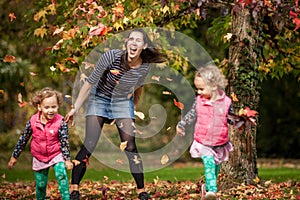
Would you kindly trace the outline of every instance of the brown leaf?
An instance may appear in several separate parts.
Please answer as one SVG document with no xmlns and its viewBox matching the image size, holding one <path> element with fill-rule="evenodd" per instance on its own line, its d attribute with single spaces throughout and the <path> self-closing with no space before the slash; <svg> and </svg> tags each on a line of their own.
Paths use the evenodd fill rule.
<svg viewBox="0 0 300 200">
<path fill-rule="evenodd" d="M 10 55 L 5 55 L 4 59 L 2 60 L 5 62 L 13 63 L 16 62 L 16 58 L 14 56 Z"/>
</svg>

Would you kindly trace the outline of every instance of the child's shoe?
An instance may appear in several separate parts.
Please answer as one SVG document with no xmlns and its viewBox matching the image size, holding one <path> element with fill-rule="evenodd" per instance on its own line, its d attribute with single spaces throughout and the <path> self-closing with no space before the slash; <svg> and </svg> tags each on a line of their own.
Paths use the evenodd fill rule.
<svg viewBox="0 0 300 200">
<path fill-rule="evenodd" d="M 149 194 L 146 192 L 142 192 L 138 195 L 138 199 L 141 200 L 149 200 L 150 198 Z"/>
<path fill-rule="evenodd" d="M 206 192 L 205 197 L 204 199 L 207 200 L 217 200 L 218 199 L 216 193 L 212 192 Z"/>
</svg>

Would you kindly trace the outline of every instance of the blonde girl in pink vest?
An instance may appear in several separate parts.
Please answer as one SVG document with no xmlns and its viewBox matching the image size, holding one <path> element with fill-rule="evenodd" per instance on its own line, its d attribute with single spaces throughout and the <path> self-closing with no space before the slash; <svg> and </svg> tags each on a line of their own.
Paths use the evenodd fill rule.
<svg viewBox="0 0 300 200">
<path fill-rule="evenodd" d="M 215 65 L 207 65 L 209 66 L 199 68 L 195 75 L 194 82 L 195 88 L 196 86 L 197 95 L 191 110 L 190 110 L 178 124 L 176 128 L 177 134 L 184 136 L 185 134 L 185 126 L 190 125 L 194 122 L 196 122 L 194 132 L 194 140 L 190 149 L 190 153 L 193 158 L 201 158 L 204 164 L 205 184 L 202 185 L 202 199 L 209 200 L 213 200 L 217 199 L 217 178 L 221 163 L 228 160 L 229 152 L 233 150 L 233 145 L 229 142 L 228 131 L 228 115 L 231 111 L 231 99 L 227 96 L 223 90 L 227 85 L 227 81 L 221 71 Z"/>
<path fill-rule="evenodd" d="M 58 112 L 59 107 L 62 103 L 62 94 L 52 89 L 47 87 L 36 93 L 36 94 L 32 99 L 33 106 L 38 108 L 38 112 L 32 116 L 26 124 L 26 126 L 17 143 L 8 164 L 8 168 L 11 169 L 16 163 L 18 158 L 31 137 L 30 149 L 33 156 L 33 163 L 32 168 L 34 171 L 36 182 L 36 199 L 46 199 L 46 189 L 47 185 L 49 168 L 53 166 L 58 183 L 61 196 L 63 200 L 67 200 L 70 199 L 68 179 L 66 168 L 70 170 L 74 167 L 70 159 L 70 151 L 68 131 L 68 127 L 62 116 Z"/>
</svg>

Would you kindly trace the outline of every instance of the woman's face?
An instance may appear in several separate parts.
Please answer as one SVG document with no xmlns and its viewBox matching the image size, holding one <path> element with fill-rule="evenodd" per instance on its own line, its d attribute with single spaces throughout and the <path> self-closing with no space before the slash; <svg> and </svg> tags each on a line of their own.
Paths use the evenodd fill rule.
<svg viewBox="0 0 300 200">
<path fill-rule="evenodd" d="M 128 58 L 131 59 L 138 58 L 140 55 L 143 49 L 147 48 L 147 44 L 144 42 L 143 33 L 137 31 L 133 31 L 129 36 L 129 37 L 127 41 L 127 46 L 126 46 L 128 53 Z"/>
</svg>

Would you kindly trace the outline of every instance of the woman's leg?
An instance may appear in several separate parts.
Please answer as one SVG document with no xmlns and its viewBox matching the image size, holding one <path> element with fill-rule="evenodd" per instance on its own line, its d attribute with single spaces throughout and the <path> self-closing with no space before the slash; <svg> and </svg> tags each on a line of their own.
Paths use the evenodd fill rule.
<svg viewBox="0 0 300 200">
<path fill-rule="evenodd" d="M 204 171 L 206 182 L 206 190 L 210 192 L 217 192 L 217 176 L 216 172 L 217 172 L 215 161 L 213 156 L 203 156 L 200 158 L 202 158 L 204 165 Z"/>
<path fill-rule="evenodd" d="M 36 181 L 36 199 L 39 200 L 44 200 L 46 196 L 46 191 L 48 179 L 48 174 L 49 168 L 37 171 L 34 172 L 34 173 Z"/>
<path fill-rule="evenodd" d="M 95 148 L 99 139 L 104 122 L 104 118 L 95 116 L 87 116 L 86 121 L 86 133 L 84 143 L 82 147 L 75 158 L 76 160 L 80 162 L 81 163 L 75 166 L 74 167 L 72 171 L 71 190 L 79 190 L 79 184 L 85 173 L 86 169 L 86 165 L 88 161 L 88 159 L 91 155 Z"/>
<path fill-rule="evenodd" d="M 142 161 L 137 149 L 135 141 L 135 131 L 134 120 L 129 118 L 127 119 L 118 119 L 116 120 L 117 126 L 121 140 L 121 142 L 123 142 L 127 141 L 127 146 L 125 149 L 125 153 L 128 159 L 129 163 L 130 170 L 139 190 L 143 191 L 144 187 L 144 181 L 143 166 Z"/>
<path fill-rule="evenodd" d="M 64 162 L 61 162 L 57 163 L 53 166 L 54 168 L 55 175 L 58 182 L 58 185 L 60 193 L 62 197 L 62 200 L 69 200 L 70 198 L 69 188 L 68 179 L 66 168 Z"/>
</svg>

